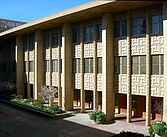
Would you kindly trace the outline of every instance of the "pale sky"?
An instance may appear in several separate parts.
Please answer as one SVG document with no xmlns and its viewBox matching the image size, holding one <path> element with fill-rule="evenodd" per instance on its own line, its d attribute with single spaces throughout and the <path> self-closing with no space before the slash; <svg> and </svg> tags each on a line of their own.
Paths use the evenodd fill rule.
<svg viewBox="0 0 167 137">
<path fill-rule="evenodd" d="M 77 6 L 83 4 L 93 1 L 94 0 L 0 0 L 1 4 L 0 13 L 0 18 L 14 20 L 26 22 L 29 22 L 49 15 L 54 14 L 61 11 Z"/>
</svg>

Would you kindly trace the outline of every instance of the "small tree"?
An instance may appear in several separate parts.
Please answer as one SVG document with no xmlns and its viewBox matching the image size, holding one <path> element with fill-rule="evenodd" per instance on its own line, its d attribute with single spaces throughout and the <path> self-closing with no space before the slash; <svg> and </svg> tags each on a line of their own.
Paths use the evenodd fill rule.
<svg viewBox="0 0 167 137">
<path fill-rule="evenodd" d="M 45 103 L 47 101 L 49 105 L 52 105 L 54 96 L 58 91 L 57 88 L 50 86 L 52 87 L 45 86 L 47 85 L 42 85 L 41 88 L 41 93 L 40 91 L 39 95 L 43 100 Z"/>
<path fill-rule="evenodd" d="M 166 114 L 164 113 L 163 112 L 163 101 L 159 102 L 156 102 L 154 105 L 155 110 L 159 113 L 161 117 L 160 121 L 162 122 L 163 114 Z"/>
</svg>

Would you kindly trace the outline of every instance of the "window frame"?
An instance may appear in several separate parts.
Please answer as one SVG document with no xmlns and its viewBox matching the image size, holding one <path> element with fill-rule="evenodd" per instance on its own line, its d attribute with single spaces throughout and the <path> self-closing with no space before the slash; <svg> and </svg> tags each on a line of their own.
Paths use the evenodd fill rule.
<svg viewBox="0 0 167 137">
<path fill-rule="evenodd" d="M 93 73 L 93 57 L 91 58 L 84 58 L 84 73 Z M 87 61 L 88 63 L 89 64 L 86 63 Z M 88 67 L 88 68 L 87 69 L 87 67 Z"/>
<path fill-rule="evenodd" d="M 132 75 L 146 75 L 146 55 L 143 55 L 139 56 L 132 56 L 131 60 L 132 62 L 132 70 L 131 68 L 132 72 Z M 145 58 L 145 60 L 143 60 L 144 62 L 143 64 L 142 59 L 143 58 Z M 134 63 L 134 59 L 136 59 L 135 65 Z M 134 67 L 135 69 L 136 67 L 136 73 L 135 71 Z M 143 71 L 142 68 L 145 68 Z"/>
<path fill-rule="evenodd" d="M 85 26 L 84 29 L 84 41 L 85 43 L 89 42 L 93 42 L 94 38 L 94 29 L 93 25 L 89 25 L 91 26 Z"/>
</svg>

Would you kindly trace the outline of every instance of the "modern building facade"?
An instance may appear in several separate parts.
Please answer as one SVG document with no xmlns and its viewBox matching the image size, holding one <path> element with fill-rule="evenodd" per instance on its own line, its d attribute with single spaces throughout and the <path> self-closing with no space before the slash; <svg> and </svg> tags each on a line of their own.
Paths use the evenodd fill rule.
<svg viewBox="0 0 167 137">
<path fill-rule="evenodd" d="M 155 1 L 96 1 L 81 6 L 64 11 L 12 29 L 4 32 L 0 33 L 0 39 L 6 41 L 14 41 L 12 45 L 15 47 L 16 51 L 14 54 L 16 58 L 16 66 L 17 93 L 23 95 L 27 98 L 29 97 L 38 98 L 38 93 L 42 85 L 53 86 L 58 88 L 58 96 L 55 97 L 61 107 L 67 110 L 71 110 L 76 106 L 80 106 L 82 112 L 85 112 L 85 109 L 101 109 L 106 115 L 106 119 L 110 120 L 114 119 L 115 112 L 127 115 L 127 122 L 131 122 L 132 117 L 145 117 L 147 127 L 152 119 L 159 119 L 160 115 L 154 108 L 155 102 L 163 102 L 163 109 L 164 113 L 163 118 L 167 122 L 167 116 L 165 115 L 167 103 L 167 31 L 167 2 Z"/>
</svg>

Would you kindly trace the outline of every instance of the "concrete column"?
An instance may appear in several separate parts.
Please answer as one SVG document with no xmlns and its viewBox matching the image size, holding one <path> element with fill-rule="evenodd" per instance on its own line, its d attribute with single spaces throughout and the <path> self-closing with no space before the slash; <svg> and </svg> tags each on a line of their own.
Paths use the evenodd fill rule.
<svg viewBox="0 0 167 137">
<path fill-rule="evenodd" d="M 59 107 L 62 108 L 62 95 L 61 80 L 61 38 L 62 40 L 61 33 L 61 28 L 59 28 L 58 31 L 58 93 Z"/>
<path fill-rule="evenodd" d="M 43 35 L 42 31 L 36 31 L 35 36 L 35 85 L 34 83 L 35 88 L 35 92 L 34 97 L 36 99 L 38 98 L 38 94 L 40 91 L 44 81 L 43 82 L 44 78 L 44 65 L 43 50 Z"/>
<path fill-rule="evenodd" d="M 81 56 L 81 112 L 85 112 L 85 97 L 84 82 L 84 25 L 82 20 L 81 25 L 81 36 L 80 34 L 81 38 L 81 50 L 82 48 L 81 53 L 82 53 Z"/>
<path fill-rule="evenodd" d="M 16 81 L 17 91 L 17 95 L 24 95 L 24 65 L 23 52 L 22 37 L 23 36 L 17 36 L 16 41 L 16 67 L 17 65 L 16 70 L 16 74 L 17 76 L 16 79 L 17 77 Z"/>
<path fill-rule="evenodd" d="M 63 25 L 62 34 L 63 32 L 62 39 L 62 43 L 63 53 L 62 66 L 63 84 L 62 88 L 63 104 L 64 106 L 62 107 L 66 110 L 72 110 L 73 108 L 73 94 L 72 79 L 73 81 L 72 76 L 72 31 L 71 24 L 67 23 L 64 23 Z"/>
<path fill-rule="evenodd" d="M 147 82 L 146 97 L 146 121 L 145 125 L 148 126 L 150 125 L 151 111 L 151 47 L 150 32 L 150 18 L 148 7 L 146 10 L 146 34 L 147 44 L 147 48 L 146 52 L 147 50 L 146 61 L 146 68 Z"/>
<path fill-rule="evenodd" d="M 49 81 L 50 79 L 49 85 L 51 88 L 52 84 L 52 33 L 53 32 L 49 31 L 49 56 L 50 54 L 49 61 Z"/>
<path fill-rule="evenodd" d="M 163 28 L 164 44 L 164 90 L 163 105 L 163 110 L 164 114 L 163 116 L 163 120 L 167 122 L 167 114 L 166 116 L 167 110 L 167 2 L 163 2 Z"/>
<path fill-rule="evenodd" d="M 114 60 L 113 43 L 113 17 L 111 14 L 107 14 L 107 13 L 103 15 L 102 20 L 102 45 L 103 49 L 102 50 L 103 54 L 102 63 L 102 98 L 103 96 L 102 103 L 102 110 L 106 115 L 106 120 L 109 121 L 113 119 L 114 118 L 115 104 L 115 96 L 113 84 L 114 78 Z"/>
<path fill-rule="evenodd" d="M 130 12 L 127 12 L 127 121 L 128 123 L 131 122 L 132 116 L 132 102 L 131 87 L 131 31 L 130 16 Z"/>
<path fill-rule="evenodd" d="M 97 84 L 97 28 L 96 19 L 94 19 L 94 25 L 93 23 L 94 31 L 94 42 L 93 40 L 94 48 L 94 58 L 93 56 L 94 64 L 93 65 L 94 69 L 93 67 L 94 73 L 94 78 L 95 80 L 94 82 L 95 86 L 94 84 L 93 98 L 93 106 L 94 104 L 93 109 L 96 110 L 98 109 L 98 99 Z"/>
<path fill-rule="evenodd" d="M 31 96 L 30 87 L 30 85 L 29 82 L 30 84 L 29 80 L 30 82 L 29 75 L 30 70 L 29 57 L 29 36 L 27 36 L 27 68 L 28 66 L 27 71 L 27 88 L 28 98 L 32 97 Z"/>
</svg>

